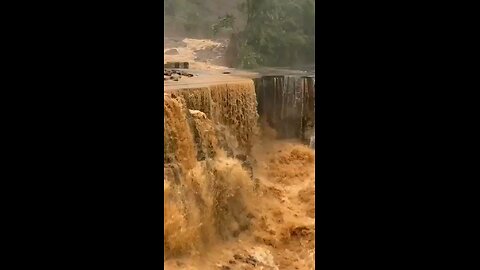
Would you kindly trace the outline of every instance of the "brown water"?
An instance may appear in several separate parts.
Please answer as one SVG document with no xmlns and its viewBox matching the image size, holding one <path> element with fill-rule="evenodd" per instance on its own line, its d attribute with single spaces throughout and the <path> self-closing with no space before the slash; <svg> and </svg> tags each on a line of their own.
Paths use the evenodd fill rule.
<svg viewBox="0 0 480 270">
<path fill-rule="evenodd" d="M 255 92 L 253 81 L 244 81 L 191 89 L 173 90 L 165 93 L 164 142 L 165 147 L 164 202 L 164 265 L 166 269 L 314 269 L 315 221 L 315 184 L 314 151 L 301 143 L 293 141 L 277 140 L 274 131 L 259 122 Z"/>
</svg>

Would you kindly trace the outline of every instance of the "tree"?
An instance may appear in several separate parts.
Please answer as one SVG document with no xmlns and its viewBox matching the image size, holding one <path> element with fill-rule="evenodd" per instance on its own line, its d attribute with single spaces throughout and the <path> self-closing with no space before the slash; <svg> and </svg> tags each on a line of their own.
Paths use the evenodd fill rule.
<svg viewBox="0 0 480 270">
<path fill-rule="evenodd" d="M 213 34 L 214 38 L 221 30 L 228 31 L 233 31 L 235 22 L 235 18 L 233 15 L 229 14 L 226 15 L 218 18 L 220 20 L 211 26 Z"/>
<path fill-rule="evenodd" d="M 314 0 L 299 0 L 295 1 L 285 0 L 246 0 L 240 6 L 246 17 L 246 28 L 241 32 L 236 34 L 234 41 L 236 43 L 231 43 L 232 50 L 236 50 L 236 53 L 230 52 L 231 55 L 237 55 L 238 59 L 231 59 L 231 65 L 246 68 L 251 68 L 257 66 L 290 66 L 294 65 L 314 63 L 315 35 L 314 4 Z"/>
</svg>

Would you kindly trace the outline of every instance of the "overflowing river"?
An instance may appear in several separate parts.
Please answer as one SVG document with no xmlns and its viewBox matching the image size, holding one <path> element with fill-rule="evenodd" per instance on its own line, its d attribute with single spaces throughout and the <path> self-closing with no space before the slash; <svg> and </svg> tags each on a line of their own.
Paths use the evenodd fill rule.
<svg viewBox="0 0 480 270">
<path fill-rule="evenodd" d="M 268 123 L 259 117 L 255 85 L 253 80 L 246 80 L 194 88 L 171 90 L 164 92 L 164 170 L 164 265 L 166 269 L 314 269 L 315 239 L 315 152 L 307 143 L 293 140 L 280 139 Z"/>
</svg>

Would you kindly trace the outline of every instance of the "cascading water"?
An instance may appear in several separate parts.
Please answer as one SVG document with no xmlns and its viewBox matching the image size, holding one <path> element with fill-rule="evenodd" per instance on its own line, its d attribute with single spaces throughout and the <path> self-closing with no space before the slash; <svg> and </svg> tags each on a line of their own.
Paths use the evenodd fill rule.
<svg viewBox="0 0 480 270">
<path fill-rule="evenodd" d="M 280 138 L 298 138 L 305 142 L 309 143 L 314 133 L 315 115 L 315 77 L 311 76 L 295 76 L 275 75 L 273 76 L 264 76 L 256 80 L 256 90 L 259 106 L 259 113 L 270 126 L 278 131 Z"/>
<path fill-rule="evenodd" d="M 268 79 L 261 81 L 246 80 L 206 86 L 165 91 L 164 98 L 164 264 L 166 269 L 219 269 L 215 262 L 224 264 L 221 269 L 245 269 L 245 265 L 270 269 L 313 269 L 314 243 L 314 198 L 315 194 L 314 175 L 314 152 L 306 146 L 290 141 L 278 141 L 268 131 L 273 127 L 281 138 L 301 138 L 304 142 L 314 124 L 314 113 L 309 109 L 314 107 L 313 96 L 314 79 L 288 77 Z M 260 129 L 259 124 L 268 124 Z"/>
<path fill-rule="evenodd" d="M 164 158 L 165 162 L 164 189 L 165 200 L 164 204 L 165 222 L 164 241 L 165 257 L 200 250 L 203 245 L 213 241 L 219 236 L 224 239 L 235 235 L 248 227 L 249 222 L 244 203 L 253 189 L 253 183 L 250 178 L 249 168 L 235 157 L 240 156 L 247 156 L 253 145 L 257 121 L 256 103 L 253 82 L 249 82 L 174 91 L 164 94 L 164 108 L 165 112 L 164 123 Z"/>
</svg>

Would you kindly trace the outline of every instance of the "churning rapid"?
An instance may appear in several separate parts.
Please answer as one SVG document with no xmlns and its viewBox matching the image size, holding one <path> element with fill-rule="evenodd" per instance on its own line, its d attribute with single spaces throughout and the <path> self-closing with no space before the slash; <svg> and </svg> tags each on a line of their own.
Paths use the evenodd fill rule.
<svg viewBox="0 0 480 270">
<path fill-rule="evenodd" d="M 165 269 L 314 269 L 315 236 L 315 185 L 314 150 L 299 142 L 276 139 L 275 131 L 259 118 L 254 82 L 248 78 L 244 80 L 194 88 L 170 90 L 164 93 L 164 263 Z"/>
</svg>

